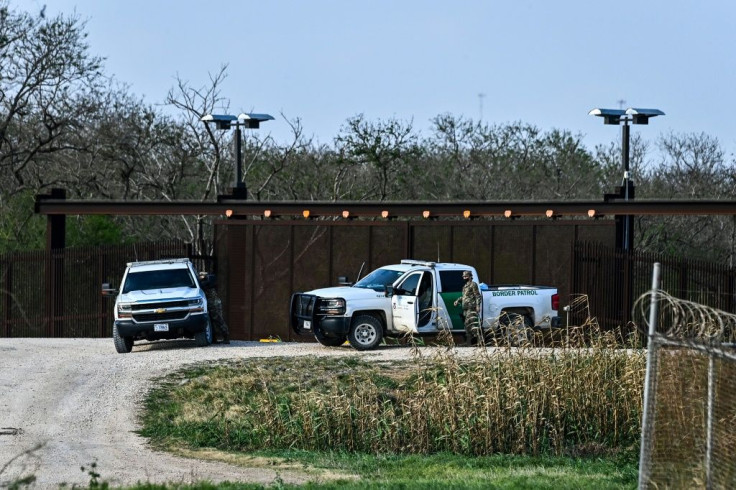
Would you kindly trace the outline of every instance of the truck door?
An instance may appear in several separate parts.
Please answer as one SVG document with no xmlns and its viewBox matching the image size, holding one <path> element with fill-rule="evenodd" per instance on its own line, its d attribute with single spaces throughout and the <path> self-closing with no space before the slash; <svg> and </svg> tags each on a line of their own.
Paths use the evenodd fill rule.
<svg viewBox="0 0 736 490">
<path fill-rule="evenodd" d="M 455 306 L 453 302 L 462 296 L 462 290 L 464 283 L 462 276 L 463 269 L 455 269 L 451 270 L 443 270 L 439 272 L 440 282 L 437 304 L 437 308 L 443 324 L 448 325 L 451 330 L 458 331 L 464 331 L 464 321 L 461 316 L 462 310 L 462 306 Z"/>
<path fill-rule="evenodd" d="M 394 327 L 399 331 L 416 332 L 418 327 L 429 322 L 432 316 L 432 298 L 433 288 L 432 273 L 425 271 L 417 271 L 407 276 L 401 283 L 396 285 L 392 299 L 392 311 Z"/>
</svg>

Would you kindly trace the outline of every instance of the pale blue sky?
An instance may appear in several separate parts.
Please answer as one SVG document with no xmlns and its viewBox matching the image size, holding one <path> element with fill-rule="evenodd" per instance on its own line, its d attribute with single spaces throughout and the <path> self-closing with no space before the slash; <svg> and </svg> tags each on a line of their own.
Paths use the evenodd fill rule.
<svg viewBox="0 0 736 490">
<path fill-rule="evenodd" d="M 520 120 L 546 130 L 558 128 L 582 134 L 586 148 L 620 139 L 620 130 L 586 114 L 594 107 L 618 108 L 620 99 L 627 106 L 662 109 L 667 115 L 632 129 L 651 142 L 664 133 L 705 133 L 718 138 L 729 156 L 736 151 L 736 98 L 733 93 L 736 83 L 736 3 L 731 0 L 698 1 L 672 0 L 559 0 L 555 1 L 493 0 L 276 0 L 215 2 L 190 0 L 11 0 L 11 7 L 33 11 L 47 3 L 47 14 L 76 12 L 86 20 L 91 52 L 106 58 L 106 71 L 151 103 L 162 103 L 177 75 L 199 87 L 225 63 L 230 73 L 221 93 L 231 100 L 231 114 L 243 111 L 267 112 L 278 118 L 261 126 L 281 143 L 291 134 L 279 114 L 301 119 L 306 133 L 329 145 L 347 119 L 361 113 L 371 120 L 394 118 L 413 121 L 414 127 L 427 136 L 431 118 L 443 112 L 499 124 Z"/>
</svg>

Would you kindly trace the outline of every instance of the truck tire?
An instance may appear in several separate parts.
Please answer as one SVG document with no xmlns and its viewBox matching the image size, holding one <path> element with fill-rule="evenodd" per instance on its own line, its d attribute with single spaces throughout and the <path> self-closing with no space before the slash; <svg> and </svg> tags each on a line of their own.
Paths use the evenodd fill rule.
<svg viewBox="0 0 736 490">
<path fill-rule="evenodd" d="M 522 315 L 518 313 L 503 311 L 499 319 L 499 323 L 503 328 L 504 336 L 510 346 L 518 347 L 527 344 L 530 340 L 532 321 L 528 315 Z"/>
<path fill-rule="evenodd" d="M 373 349 L 379 345 L 383 337 L 383 329 L 380 321 L 372 315 L 360 315 L 353 319 L 348 335 L 349 343 L 357 350 L 361 351 Z"/>
<path fill-rule="evenodd" d="M 319 343 L 325 346 L 332 347 L 336 347 L 342 345 L 346 341 L 346 337 L 327 337 L 319 330 L 315 330 L 315 337 Z"/>
<path fill-rule="evenodd" d="M 119 333 L 116 325 L 113 325 L 113 336 L 115 348 L 118 353 L 130 353 L 132 349 L 133 343 L 134 343 L 132 337 L 122 337 Z"/>
<path fill-rule="evenodd" d="M 210 319 L 207 317 L 205 329 L 201 332 L 196 333 L 194 337 L 195 342 L 197 346 L 204 347 L 212 344 L 213 338 L 213 333 Z"/>
</svg>

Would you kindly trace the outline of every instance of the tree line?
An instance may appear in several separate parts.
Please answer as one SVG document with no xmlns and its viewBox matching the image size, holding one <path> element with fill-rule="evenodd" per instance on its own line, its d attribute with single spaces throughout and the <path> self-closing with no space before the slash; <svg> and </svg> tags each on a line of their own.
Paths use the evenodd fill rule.
<svg viewBox="0 0 736 490">
<path fill-rule="evenodd" d="M 47 17 L 44 12 L 32 13 L 13 9 L 7 0 L 0 2 L 0 252 L 44 247 L 45 219 L 33 213 L 34 196 L 55 187 L 65 188 L 70 199 L 187 200 L 208 201 L 228 192 L 234 180 L 233 132 L 218 131 L 200 121 L 201 116 L 229 107 L 230 101 L 220 90 L 228 74 L 225 64 L 199 85 L 177 78 L 162 107 L 149 104 L 104 72 L 104 60 L 94 55 L 86 40 L 86 24 L 77 14 Z M 289 142 L 280 143 L 258 132 L 243 135 L 243 175 L 251 200 L 383 200 L 543 200 L 598 199 L 622 182 L 620 141 L 587 149 L 581 135 L 562 129 L 545 130 L 524 122 L 492 124 L 450 114 L 439 114 L 432 120 L 429 134 L 421 135 L 408 120 L 370 120 L 360 114 L 348 117 L 330 144 L 317 144 L 297 118 L 280 117 L 291 129 Z M 733 156 L 727 157 L 719 141 L 710 135 L 668 133 L 649 143 L 636 134 L 631 137 L 631 167 L 637 198 L 683 198 L 736 199 L 736 168 Z M 673 217 L 638 217 L 635 224 L 636 247 L 641 250 L 672 253 L 735 265 L 736 221 L 733 217 Z M 71 245 L 113 244 L 163 238 L 177 238 L 200 245 L 212 234 L 211 218 L 199 216 L 160 217 L 80 216 L 67 219 L 67 242 Z"/>
</svg>

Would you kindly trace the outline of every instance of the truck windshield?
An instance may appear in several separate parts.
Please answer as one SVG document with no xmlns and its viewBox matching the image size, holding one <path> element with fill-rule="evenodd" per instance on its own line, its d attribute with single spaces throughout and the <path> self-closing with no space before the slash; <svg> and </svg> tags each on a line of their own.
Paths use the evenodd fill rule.
<svg viewBox="0 0 736 490">
<path fill-rule="evenodd" d="M 171 269 L 167 270 L 146 271 L 132 273 L 128 273 L 122 293 L 127 293 L 131 291 L 138 291 L 156 289 L 161 289 L 185 287 L 193 288 L 196 287 L 192 277 L 189 273 L 188 269 Z"/>
<path fill-rule="evenodd" d="M 355 283 L 353 287 L 372 289 L 379 291 L 385 291 L 387 285 L 393 284 L 404 272 L 380 268 L 375 270 L 356 283 Z"/>
</svg>

